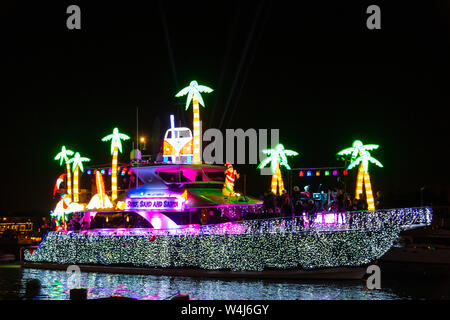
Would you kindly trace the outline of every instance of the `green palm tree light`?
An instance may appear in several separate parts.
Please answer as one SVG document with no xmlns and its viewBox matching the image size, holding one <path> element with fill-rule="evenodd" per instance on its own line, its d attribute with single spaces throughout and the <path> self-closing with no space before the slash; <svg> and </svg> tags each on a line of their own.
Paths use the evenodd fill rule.
<svg viewBox="0 0 450 320">
<path fill-rule="evenodd" d="M 205 108 L 204 102 L 200 93 L 210 93 L 214 90 L 206 86 L 200 85 L 195 80 L 190 82 L 189 86 L 184 88 L 177 93 L 175 97 L 181 97 L 187 94 L 186 105 L 186 110 L 188 109 L 192 99 L 193 105 L 193 111 L 194 115 L 193 122 L 193 163 L 201 163 L 200 156 L 200 122 L 199 103 Z"/>
<path fill-rule="evenodd" d="M 344 156 L 349 156 L 350 154 L 351 161 L 347 169 L 349 170 L 359 165 L 359 166 L 356 184 L 355 198 L 359 199 L 361 194 L 363 193 L 363 184 L 364 186 L 367 200 L 368 210 L 372 211 L 375 210 L 373 195 L 370 181 L 370 177 L 368 171 L 370 162 L 380 167 L 384 167 L 381 163 L 370 155 L 369 151 L 378 149 L 379 145 L 371 144 L 364 145 L 360 140 L 355 140 L 352 145 L 352 147 L 344 149 L 337 153 L 337 155 Z"/>
<path fill-rule="evenodd" d="M 76 152 L 74 157 L 72 158 L 67 162 L 72 163 L 73 163 L 74 180 L 73 195 L 73 202 L 79 202 L 79 170 L 84 171 L 83 166 L 83 162 L 91 161 L 90 160 L 90 159 L 85 157 L 81 157 L 79 153 L 80 152 Z"/>
<path fill-rule="evenodd" d="M 70 198 L 71 201 L 72 199 L 72 195 L 71 176 L 70 165 L 69 161 L 68 156 L 72 156 L 74 153 L 73 151 L 69 150 L 64 146 L 62 146 L 61 151 L 55 156 L 54 160 L 60 160 L 60 166 L 63 165 L 63 161 L 66 165 L 67 177 L 67 184 L 66 182 L 67 189 L 67 193 Z"/>
<path fill-rule="evenodd" d="M 278 189 L 278 194 L 282 195 L 281 194 L 284 189 L 284 185 L 280 168 L 280 164 L 290 170 L 291 168 L 288 163 L 287 156 L 295 156 L 299 154 L 295 151 L 285 149 L 282 144 L 278 144 L 274 149 L 266 149 L 261 151 L 268 156 L 268 157 L 259 164 L 257 168 L 260 169 L 271 163 L 272 177 L 271 189 L 272 193 L 277 194 L 277 187 Z"/>
<path fill-rule="evenodd" d="M 101 139 L 104 142 L 111 140 L 111 154 L 113 155 L 112 162 L 112 169 L 111 182 L 112 194 L 111 199 L 113 200 L 117 199 L 117 173 L 118 153 L 121 152 L 122 154 L 122 145 L 121 140 L 127 140 L 131 138 L 126 135 L 119 132 L 118 128 L 114 128 L 113 133 Z"/>
</svg>

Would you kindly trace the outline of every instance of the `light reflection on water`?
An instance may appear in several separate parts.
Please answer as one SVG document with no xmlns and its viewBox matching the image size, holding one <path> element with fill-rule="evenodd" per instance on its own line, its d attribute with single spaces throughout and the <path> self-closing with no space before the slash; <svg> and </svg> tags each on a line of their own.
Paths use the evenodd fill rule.
<svg viewBox="0 0 450 320">
<path fill-rule="evenodd" d="M 178 293 L 189 294 L 190 298 L 196 300 L 334 300 L 387 300 L 408 299 L 395 294 L 391 289 L 373 290 L 368 290 L 363 281 L 339 281 L 315 282 L 271 281 L 202 279 L 183 277 L 94 273 L 88 273 L 82 272 L 80 285 L 88 289 L 88 299 L 102 298 L 114 296 L 119 296 L 147 300 L 157 300 L 166 299 Z M 23 297 L 25 293 L 25 283 L 31 279 L 39 279 L 41 283 L 41 295 L 36 299 L 51 300 L 64 300 L 69 299 L 69 289 L 67 285 L 69 275 L 63 270 L 22 269 L 20 296 Z"/>
</svg>

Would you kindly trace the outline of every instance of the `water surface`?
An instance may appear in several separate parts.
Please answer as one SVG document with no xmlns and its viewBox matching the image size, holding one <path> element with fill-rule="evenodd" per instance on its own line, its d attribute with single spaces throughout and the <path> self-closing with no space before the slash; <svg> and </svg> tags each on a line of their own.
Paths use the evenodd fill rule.
<svg viewBox="0 0 450 320">
<path fill-rule="evenodd" d="M 181 277 L 95 273 L 90 273 L 82 272 L 80 281 L 81 286 L 88 289 L 88 299 L 118 296 L 147 300 L 160 300 L 167 299 L 178 293 L 190 295 L 191 299 L 198 300 L 339 300 L 388 300 L 407 299 L 411 297 L 397 295 L 392 289 L 374 290 L 368 290 L 363 281 L 302 281 L 232 280 L 204 279 Z M 69 300 L 69 275 L 65 271 L 21 268 L 0 268 L 0 299 L 20 299 L 25 297 L 25 287 L 28 280 L 37 279 L 41 282 L 40 295 L 34 298 L 41 300 Z"/>
<path fill-rule="evenodd" d="M 102 298 L 114 296 L 119 296 L 145 300 L 165 300 L 178 293 L 189 294 L 190 298 L 196 300 L 351 300 L 373 300 L 450 299 L 450 265 L 426 264 L 417 264 L 381 263 L 381 290 L 368 290 L 363 280 L 339 281 L 324 280 L 320 281 L 302 280 L 232 280 L 143 275 L 110 274 L 106 273 L 81 273 L 80 285 L 88 289 L 88 299 Z M 7 299 L 25 299 L 26 282 L 37 278 L 41 284 L 40 294 L 33 299 L 44 300 L 69 300 L 69 275 L 65 271 L 22 268 L 18 265 L 0 265 L 0 300 Z"/>
</svg>

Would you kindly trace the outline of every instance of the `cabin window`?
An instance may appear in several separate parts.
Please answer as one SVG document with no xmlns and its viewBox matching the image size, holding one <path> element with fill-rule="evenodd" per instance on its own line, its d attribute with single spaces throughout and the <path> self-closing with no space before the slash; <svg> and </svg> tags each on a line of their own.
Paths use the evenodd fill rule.
<svg viewBox="0 0 450 320">
<path fill-rule="evenodd" d="M 201 169 L 186 168 L 182 168 L 184 169 L 180 170 L 181 182 L 195 182 L 208 181 L 207 177 L 206 177 Z"/>
<path fill-rule="evenodd" d="M 204 171 L 209 180 L 213 181 L 224 182 L 225 178 L 224 169 L 224 171 L 218 170 L 204 169 Z"/>
<path fill-rule="evenodd" d="M 127 188 L 134 188 L 142 186 L 145 183 L 142 180 L 142 178 L 138 176 L 137 183 L 136 185 L 136 174 L 133 173 L 130 177 L 129 180 L 129 187 Z"/>
<path fill-rule="evenodd" d="M 178 169 L 162 169 L 164 170 L 160 170 L 156 171 L 156 175 L 157 174 L 166 182 L 171 183 L 175 183 L 179 182 L 178 175 Z"/>
<path fill-rule="evenodd" d="M 191 134 L 189 130 L 185 130 L 183 131 L 179 131 L 179 138 L 190 138 L 191 136 Z"/>
</svg>

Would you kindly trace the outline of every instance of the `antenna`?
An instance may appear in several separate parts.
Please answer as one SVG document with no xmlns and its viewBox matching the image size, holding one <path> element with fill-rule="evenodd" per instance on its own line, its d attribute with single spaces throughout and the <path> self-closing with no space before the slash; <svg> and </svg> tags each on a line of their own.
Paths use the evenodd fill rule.
<svg viewBox="0 0 450 320">
<path fill-rule="evenodd" d="M 139 149 L 139 145 L 138 130 L 138 106 L 136 109 L 136 135 L 137 149 Z"/>
<path fill-rule="evenodd" d="M 170 123 L 171 129 L 174 129 L 175 128 L 174 121 L 174 115 L 170 115 Z M 172 163 L 175 163 L 176 158 L 177 157 L 173 156 L 170 158 L 172 159 Z M 173 135 L 174 133 L 175 132 L 170 133 Z M 173 139 L 173 136 L 172 137 Z"/>
<path fill-rule="evenodd" d="M 170 125 L 172 129 L 175 127 L 174 122 L 174 115 L 170 115 Z"/>
</svg>

